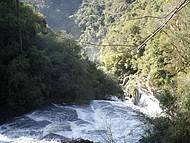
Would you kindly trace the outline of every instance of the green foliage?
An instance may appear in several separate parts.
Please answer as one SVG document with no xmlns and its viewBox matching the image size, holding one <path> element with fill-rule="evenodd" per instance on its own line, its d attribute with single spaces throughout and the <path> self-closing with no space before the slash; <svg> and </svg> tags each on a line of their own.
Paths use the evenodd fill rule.
<svg viewBox="0 0 190 143">
<path fill-rule="evenodd" d="M 47 28 L 44 22 L 44 17 L 39 13 L 34 11 L 34 8 L 30 5 L 26 3 L 20 3 L 19 8 L 19 16 L 16 11 L 15 3 L 7 1 L 5 2 L 0 2 L 0 47 L 0 110 L 6 110 L 12 115 L 24 113 L 50 103 L 85 103 L 93 99 L 103 99 L 111 95 L 121 95 L 122 93 L 121 88 L 113 80 L 108 77 L 91 62 L 84 56 L 81 48 L 74 40 L 65 38 L 65 36 L 61 33 L 56 33 Z"/>
<path fill-rule="evenodd" d="M 122 84 L 126 85 L 127 90 L 132 95 L 135 88 L 137 79 L 141 84 L 142 88 L 151 89 L 159 100 L 162 107 L 167 114 L 169 118 L 165 119 L 158 119 L 155 124 L 154 133 L 150 134 L 149 138 L 144 139 L 149 139 L 145 142 L 153 142 L 184 143 L 188 143 L 190 139 L 189 125 L 190 117 L 189 113 L 190 105 L 189 73 L 190 63 L 190 34 L 190 20 L 189 16 L 190 14 L 189 5 L 185 7 L 171 20 L 169 22 L 166 27 L 140 49 L 138 47 L 154 30 L 165 22 L 170 11 L 174 9 L 179 2 L 178 0 L 144 0 L 128 1 L 132 3 L 129 8 L 124 0 L 101 0 L 99 3 L 95 1 L 90 2 L 86 0 L 76 15 L 76 20 L 84 30 L 81 41 L 99 42 L 103 45 L 112 45 L 110 46 L 102 46 L 100 50 L 100 65 L 109 73 L 117 77 Z M 162 122 L 167 123 L 161 127 L 159 127 Z M 127 45 L 125 46 L 116 46 L 118 45 Z"/>
<path fill-rule="evenodd" d="M 81 29 L 79 27 L 74 21 L 74 19 L 69 16 L 71 16 L 78 10 L 82 2 L 82 0 L 60 0 L 58 1 L 46 0 L 40 3 L 39 1 L 31 0 L 24 0 L 33 2 L 46 17 L 46 20 L 49 26 L 55 30 L 57 31 L 60 30 L 64 30 L 69 34 L 73 34 L 71 35 L 78 38 L 79 37 L 81 33 Z"/>
<path fill-rule="evenodd" d="M 101 42 L 101 41 L 107 32 L 109 25 L 111 25 L 113 23 L 120 17 L 125 13 L 128 8 L 129 4 L 133 2 L 132 1 L 118 0 L 98 0 L 100 1 L 94 0 L 84 0 L 80 8 L 74 16 L 76 19 L 76 24 L 77 22 L 81 28 L 82 26 L 83 31 L 84 31 L 82 35 L 80 37 L 80 41 L 83 42 Z"/>
<path fill-rule="evenodd" d="M 162 118 L 157 118 L 153 120 L 151 120 L 151 123 L 154 124 L 153 128 L 153 132 L 149 130 L 145 133 L 147 133 L 146 137 L 142 138 L 140 141 L 140 143 L 162 143 L 166 141 L 167 140 L 169 139 L 165 137 L 168 137 L 166 136 L 167 132 L 166 134 L 167 130 L 166 130 L 170 125 L 170 120 L 167 118 L 160 117 Z"/>
<path fill-rule="evenodd" d="M 186 143 L 188 143 L 190 134 L 189 130 L 190 110 L 190 100 L 189 96 L 190 92 L 189 86 L 190 50 L 190 30 L 190 20 L 189 16 L 190 14 L 189 5 L 185 7 L 168 23 L 166 27 L 140 49 L 137 48 L 147 37 L 150 34 L 166 20 L 165 16 L 167 16 L 169 12 L 173 10 L 180 1 L 174 0 L 170 1 L 160 0 L 157 1 L 153 0 L 138 0 L 132 3 L 133 4 L 129 7 L 123 9 L 118 5 L 125 1 L 114 0 L 110 1 L 110 3 L 105 0 L 98 4 L 94 2 L 90 7 L 88 0 L 81 10 L 87 9 L 86 14 L 81 16 L 85 11 L 79 11 L 79 22 L 84 28 L 83 41 L 97 41 L 96 38 L 104 45 L 113 45 L 111 46 L 102 46 L 100 50 L 100 62 L 102 67 L 110 73 L 118 77 L 122 84 L 125 79 L 129 79 L 126 85 L 126 88 L 130 88 L 131 83 L 136 83 L 136 79 L 142 83 L 142 88 L 147 88 L 152 90 L 156 95 L 160 101 L 161 105 L 168 115 L 170 121 L 167 121 L 167 126 L 155 129 L 155 134 L 152 134 L 151 138 L 152 142 Z M 103 39 L 96 34 L 101 31 L 104 34 Z M 95 15 L 89 21 L 86 15 L 92 15 Z M 98 25 L 99 30 L 95 30 L 94 25 Z M 99 12 L 104 11 L 103 15 L 99 14 Z M 125 46 L 112 46 L 114 45 L 127 45 Z M 118 15 L 114 17 L 116 10 Z M 115 2 L 119 3 L 113 5 L 111 5 Z M 100 7 L 100 11 L 98 11 L 98 7 Z"/>
<path fill-rule="evenodd" d="M 152 140 L 149 142 L 158 142 L 181 143 L 188 143 L 190 139 L 190 134 L 189 130 L 190 126 L 189 121 L 190 117 L 189 104 L 190 103 L 189 96 L 189 60 L 189 35 L 187 35 L 190 26 L 188 21 L 190 20 L 188 16 L 189 12 L 189 6 L 187 6 L 171 21 L 170 21 L 169 25 L 150 42 L 146 45 L 144 54 L 137 60 L 139 73 L 139 77 L 149 77 L 149 81 L 153 87 L 157 88 L 157 96 L 160 101 L 163 108 L 169 116 L 171 121 L 169 123 L 165 128 L 161 129 L 154 129 L 154 133 L 148 138 Z"/>
<path fill-rule="evenodd" d="M 113 65 L 119 67 L 112 71 L 113 74 L 118 73 L 117 71 L 121 71 L 116 76 L 123 78 L 124 75 L 128 75 L 133 74 L 138 70 L 138 60 L 144 53 L 145 49 L 143 48 L 139 50 L 137 48 L 139 44 L 143 41 L 144 37 L 150 33 L 154 28 L 155 24 L 155 19 L 151 19 L 145 18 L 134 20 L 129 20 L 150 15 L 158 16 L 162 14 L 161 2 L 149 1 L 150 2 L 142 1 L 135 1 L 131 6 L 126 13 L 122 15 L 119 19 L 110 26 L 108 31 L 102 43 L 108 45 L 110 44 L 119 45 L 123 44 L 127 46 L 119 46 L 105 47 L 101 48 L 100 57 L 100 62 L 105 66 L 107 70 L 109 70 L 109 66 L 110 64 L 113 68 Z M 115 57 L 119 57 L 116 55 L 121 55 L 119 59 L 115 58 L 111 60 L 109 60 L 110 51 L 112 51 L 112 56 Z M 149 26 L 152 25 L 151 27 Z"/>
</svg>

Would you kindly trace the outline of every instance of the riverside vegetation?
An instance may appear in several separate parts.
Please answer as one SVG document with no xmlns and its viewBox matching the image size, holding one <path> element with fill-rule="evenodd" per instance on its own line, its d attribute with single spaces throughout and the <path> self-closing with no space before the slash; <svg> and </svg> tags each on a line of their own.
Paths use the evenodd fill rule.
<svg viewBox="0 0 190 143">
<path fill-rule="evenodd" d="M 27 3 L 23 3 L 12 0 L 1 0 L 0 3 L 0 60 L 0 102 L 1 120 L 3 120 L 10 116 L 19 115 L 30 111 L 47 104 L 52 103 L 85 103 L 93 99 L 104 99 L 110 95 L 122 95 L 121 88 L 117 85 L 115 81 L 96 68 L 95 64 L 89 61 L 83 53 L 81 48 L 73 39 L 67 39 L 62 33 L 57 33 L 46 27 L 46 23 L 42 14 L 35 11 L 34 7 Z"/>
<path fill-rule="evenodd" d="M 19 7 L 19 16 L 13 0 L 1 0 L 0 7 L 0 41 L 1 46 L 0 57 L 0 100 L 1 106 L 9 109 L 16 110 L 22 113 L 52 102 L 76 102 L 87 101 L 93 99 L 99 99 L 106 95 L 122 93 L 118 85 L 110 77 L 116 77 L 126 90 L 133 96 L 138 82 L 142 88 L 150 89 L 159 100 L 163 110 L 167 113 L 166 117 L 157 118 L 153 120 L 154 126 L 153 131 L 146 136 L 140 141 L 143 143 L 189 143 L 190 139 L 190 37 L 190 0 L 124 0 L 84 0 L 73 16 L 76 23 L 82 30 L 80 37 L 81 43 L 86 42 L 90 42 L 107 46 L 99 46 L 100 53 L 99 62 L 101 69 L 107 73 L 106 76 L 101 70 L 97 70 L 95 65 L 86 58 L 80 46 L 75 42 L 66 38 L 61 33 L 56 33 L 46 27 L 43 16 L 39 13 L 34 11 L 30 5 L 22 3 Z M 155 29 L 164 23 L 177 7 L 183 4 L 181 9 L 169 20 L 165 27 L 139 48 L 149 34 L 153 33 Z"/>
<path fill-rule="evenodd" d="M 129 93 L 133 96 L 137 87 L 137 83 L 140 83 L 141 88 L 147 88 L 158 98 L 163 109 L 167 113 L 167 117 L 158 118 L 153 121 L 155 125 L 152 133 L 146 137 L 140 142 L 163 143 L 189 143 L 190 139 L 190 58 L 190 37 L 189 33 L 190 25 L 190 1 L 186 0 L 138 0 L 134 1 L 118 0 L 109 0 L 92 1 L 91 4 L 86 0 L 79 11 L 75 15 L 79 24 L 84 28 L 84 32 L 81 38 L 82 41 L 97 42 L 101 43 L 100 50 L 100 66 L 109 74 L 117 77 Z M 177 9 L 181 4 L 182 8 L 171 18 L 163 29 L 155 34 L 151 39 L 139 48 L 139 45 L 146 40 L 147 36 L 152 34 L 159 26 L 165 23 L 175 9 Z"/>
</svg>

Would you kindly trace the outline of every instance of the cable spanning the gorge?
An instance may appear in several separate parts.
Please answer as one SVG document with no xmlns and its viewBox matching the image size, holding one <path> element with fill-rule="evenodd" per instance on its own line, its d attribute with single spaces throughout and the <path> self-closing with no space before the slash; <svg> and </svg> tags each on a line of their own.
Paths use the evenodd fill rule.
<svg viewBox="0 0 190 143">
<path fill-rule="evenodd" d="M 166 19 L 163 23 L 146 37 L 139 46 L 132 45 L 126 44 L 98 44 L 87 42 L 80 42 L 82 46 L 88 46 L 105 47 L 137 47 L 138 51 L 139 50 L 142 48 L 151 40 L 160 32 L 161 32 L 170 21 L 185 7 L 190 3 L 190 0 L 184 0 L 180 2 L 179 3 L 172 11 L 171 11 L 165 16 L 161 17 L 151 16 L 147 16 L 139 17 L 127 20 L 127 21 L 136 20 L 147 18 L 165 19 Z"/>
</svg>

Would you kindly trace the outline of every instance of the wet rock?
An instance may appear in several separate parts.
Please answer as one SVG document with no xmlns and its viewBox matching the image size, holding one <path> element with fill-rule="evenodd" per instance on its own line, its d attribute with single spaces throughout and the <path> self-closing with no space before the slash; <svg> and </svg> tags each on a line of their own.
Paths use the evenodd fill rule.
<svg viewBox="0 0 190 143">
<path fill-rule="evenodd" d="M 71 140 L 63 136 L 52 133 L 51 133 L 47 135 L 40 139 L 43 140 L 51 141 L 51 140 L 65 142 Z"/>
<path fill-rule="evenodd" d="M 135 91 L 133 98 L 132 96 L 132 100 L 134 104 L 134 105 L 138 105 L 141 98 L 141 93 L 140 95 L 139 90 L 135 89 L 134 93 Z"/>
<path fill-rule="evenodd" d="M 94 143 L 92 141 L 81 139 L 77 140 L 69 141 L 64 142 L 66 141 L 61 141 L 61 143 Z"/>
</svg>

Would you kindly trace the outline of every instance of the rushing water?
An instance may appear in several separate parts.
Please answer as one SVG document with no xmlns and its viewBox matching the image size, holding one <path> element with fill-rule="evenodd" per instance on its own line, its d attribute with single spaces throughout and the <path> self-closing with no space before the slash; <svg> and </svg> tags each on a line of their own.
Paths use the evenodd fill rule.
<svg viewBox="0 0 190 143">
<path fill-rule="evenodd" d="M 96 142 L 109 143 L 113 143 L 113 141 L 119 143 L 137 143 L 144 133 L 146 129 L 150 126 L 143 117 L 137 111 L 141 111 L 150 115 L 151 112 L 146 112 L 149 104 L 153 106 L 152 102 L 153 103 L 158 104 L 153 100 L 148 100 L 152 98 L 147 97 L 147 99 L 142 97 L 142 99 L 139 103 L 140 106 L 135 106 L 130 102 L 113 101 L 109 101 L 99 100 L 92 101 L 90 105 L 80 106 L 73 105 L 73 106 L 56 105 L 52 105 L 41 109 L 34 112 L 15 119 L 15 120 L 9 123 L 0 126 L 0 143 L 8 143 L 12 142 L 17 143 L 36 143 L 40 142 L 45 143 L 53 142 L 70 138 L 79 138 L 88 139 Z M 147 100 L 146 107 L 144 104 Z"/>
</svg>

